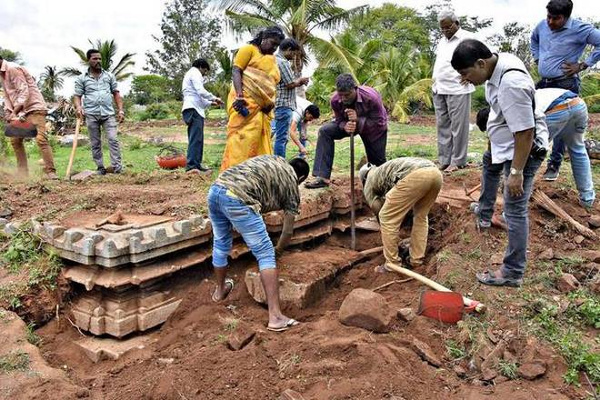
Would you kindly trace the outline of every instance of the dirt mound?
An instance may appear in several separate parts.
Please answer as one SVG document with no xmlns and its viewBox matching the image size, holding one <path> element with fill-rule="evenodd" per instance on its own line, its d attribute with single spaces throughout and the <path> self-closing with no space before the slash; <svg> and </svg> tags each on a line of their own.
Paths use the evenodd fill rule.
<svg viewBox="0 0 600 400">
<path fill-rule="evenodd" d="M 475 282 L 474 273 L 493 264 L 506 248 L 506 234 L 496 229 L 486 233 L 477 232 L 468 208 L 469 200 L 437 203 L 431 214 L 429 250 L 425 265 L 417 271 L 490 305 L 489 314 L 482 316 L 468 316 L 458 325 L 446 325 L 419 316 L 407 322 L 398 319 L 393 320 L 390 333 L 376 334 L 358 328 L 345 326 L 338 321 L 338 310 L 345 297 L 355 288 L 373 289 L 398 278 L 395 274 L 377 274 L 372 269 L 384 260 L 382 256 L 359 265 L 334 280 L 324 298 L 307 309 L 287 311 L 302 324 L 280 335 L 266 330 L 267 310 L 251 298 L 242 283 L 246 269 L 257 265 L 251 256 L 242 257 L 231 265 L 230 274 L 237 284 L 225 303 L 214 304 L 209 297 L 215 285 L 208 278 L 211 272 L 209 266 L 176 274 L 170 289 L 184 299 L 165 325 L 149 333 L 155 341 L 144 349 L 129 353 L 119 360 L 92 363 L 74 343 L 82 337 L 63 315 L 37 331 L 43 339 L 41 349 L 47 361 L 56 369 L 65 366 L 72 381 L 88 390 L 87 395 L 94 399 L 276 399 L 285 389 L 294 389 L 308 400 L 361 399 L 478 399 L 482 398 L 561 399 L 584 397 L 585 389 L 565 385 L 563 379 L 568 366 L 546 343 L 535 341 L 519 324 L 527 306 L 513 289 L 482 287 Z M 202 204 L 196 181 L 178 178 L 161 187 L 155 177 L 143 185 L 124 184 L 119 189 L 104 183 L 80 186 L 84 194 L 72 196 L 91 199 L 95 211 L 121 202 L 122 211 L 146 212 L 157 204 L 168 214 L 186 213 L 179 195 L 177 204 L 166 191 L 182 190 L 188 202 Z M 536 256 L 551 246 L 558 254 L 575 255 L 586 249 L 597 249 L 597 244 L 585 239 L 577 245 L 572 238 L 577 235 L 569 226 L 532 205 L 531 218 L 530 259 L 525 286 L 532 290 L 542 283 L 530 279 L 546 267 L 536 261 Z M 339 252 L 324 251 L 331 248 L 348 249 L 349 234 L 336 234 L 315 247 L 286 253 L 286 265 L 301 272 L 308 258 L 324 262 L 341 262 Z M 413 280 L 379 290 L 393 309 L 417 308 L 423 286 Z M 577 206 L 575 193 L 539 182 L 536 187 L 541 187 L 578 221 L 585 222 L 588 214 Z M 456 191 L 475 186 L 480 178 L 477 170 L 446 178 L 443 188 Z M 545 369 L 541 378 L 528 381 L 510 368 L 517 365 L 530 367 L 532 373 Z M 378 233 L 359 235 L 358 250 L 380 245 Z M 49 204 L 39 204 L 37 211 L 46 211 L 59 200 L 50 195 Z M 59 391 L 39 389 L 36 394 L 58 395 Z M 27 212 L 25 206 L 13 210 L 20 216 Z M 133 193 L 139 204 L 125 203 Z M 21 195 L 32 196 L 24 188 Z M 401 235 L 407 236 L 408 226 Z"/>
</svg>

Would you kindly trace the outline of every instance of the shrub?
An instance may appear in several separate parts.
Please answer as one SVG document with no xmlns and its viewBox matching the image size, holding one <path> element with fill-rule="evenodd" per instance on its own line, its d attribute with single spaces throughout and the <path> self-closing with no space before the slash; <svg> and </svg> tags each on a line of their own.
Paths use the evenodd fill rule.
<svg viewBox="0 0 600 400">
<path fill-rule="evenodd" d="M 147 106 L 146 109 L 140 118 L 143 121 L 151 119 L 161 120 L 169 118 L 170 114 L 170 109 L 167 103 L 154 103 Z"/>
</svg>

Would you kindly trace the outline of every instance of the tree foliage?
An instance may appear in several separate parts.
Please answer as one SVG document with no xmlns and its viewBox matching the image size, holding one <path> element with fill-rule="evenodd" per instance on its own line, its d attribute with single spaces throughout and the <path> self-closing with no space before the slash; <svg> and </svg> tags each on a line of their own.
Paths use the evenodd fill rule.
<svg viewBox="0 0 600 400">
<path fill-rule="evenodd" d="M 186 72 L 197 58 L 205 58 L 214 69 L 213 61 L 218 53 L 224 49 L 220 46 L 221 37 L 221 20 L 207 11 L 207 7 L 202 0 L 173 0 L 166 6 L 161 23 L 161 37 L 153 36 L 154 40 L 159 44 L 159 49 L 146 53 L 147 61 L 146 70 L 167 78 L 171 81 L 171 90 L 176 94 L 177 98 L 181 98 L 181 83 Z"/>
<path fill-rule="evenodd" d="M 45 100 L 52 102 L 56 101 L 56 91 L 62 89 L 64 83 L 64 79 L 63 77 L 65 74 L 64 70 L 60 70 L 55 66 L 45 66 L 44 71 L 40 76 L 39 82 L 38 84 L 43 95 Z"/>
<path fill-rule="evenodd" d="M 511 53 L 523 61 L 526 67 L 532 72 L 537 69 L 534 64 L 532 55 L 530 49 L 530 40 L 531 32 L 527 25 L 516 22 L 512 22 L 504 25 L 501 33 L 497 33 L 488 38 L 488 42 L 498 47 L 498 51 Z"/>
<path fill-rule="evenodd" d="M 277 25 L 283 29 L 287 36 L 296 40 L 302 48 L 303 57 L 293 61 L 293 68 L 296 74 L 300 75 L 304 64 L 308 62 L 307 50 L 316 55 L 315 47 L 319 46 L 321 48 L 328 46 L 329 42 L 314 35 L 314 30 L 322 30 L 328 32 L 333 32 L 342 27 L 353 17 L 360 14 L 367 9 L 367 6 L 355 7 L 347 10 L 337 6 L 335 0 L 213 0 L 218 9 L 224 9 L 230 28 L 239 35 L 249 32 L 255 33 L 258 29 L 268 26 Z"/>
<path fill-rule="evenodd" d="M 5 60 L 10 62 L 14 62 L 19 64 L 23 64 L 23 61 L 19 52 L 4 48 L 0 47 L 0 56 Z"/>
<path fill-rule="evenodd" d="M 132 60 L 136 53 L 127 53 L 120 58 L 118 62 L 115 63 L 118 46 L 114 40 L 110 40 L 103 41 L 99 39 L 96 42 L 88 41 L 92 48 L 96 49 L 100 52 L 102 59 L 102 69 L 110 72 L 115 75 L 117 81 L 123 81 L 134 74 L 130 70 L 136 63 Z M 77 47 L 71 46 L 72 50 L 78 55 L 82 68 L 65 68 L 64 73 L 68 76 L 77 76 L 82 73 L 82 69 L 86 70 L 89 64 L 86 55 L 87 49 L 83 50 Z"/>
<path fill-rule="evenodd" d="M 134 103 L 144 105 L 166 101 L 174 99 L 174 95 L 171 91 L 171 84 L 168 78 L 158 75 L 149 75 L 138 75 L 133 78 L 132 82 L 130 95 Z"/>
</svg>

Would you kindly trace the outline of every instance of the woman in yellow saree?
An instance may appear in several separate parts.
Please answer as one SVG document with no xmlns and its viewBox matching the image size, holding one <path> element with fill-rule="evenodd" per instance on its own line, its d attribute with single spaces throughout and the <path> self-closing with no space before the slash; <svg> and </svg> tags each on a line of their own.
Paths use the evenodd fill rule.
<svg viewBox="0 0 600 400">
<path fill-rule="evenodd" d="M 280 79 L 280 75 L 274 54 L 280 43 L 285 37 L 281 28 L 274 26 L 263 30 L 250 42 L 239 49 L 234 59 L 234 65 L 232 75 L 232 86 L 228 98 L 228 106 L 227 110 L 229 118 L 227 128 L 227 140 L 221 167 L 221 171 L 255 156 L 273 153 L 271 141 L 271 128 L 270 123 L 275 100 L 276 86 Z"/>
</svg>

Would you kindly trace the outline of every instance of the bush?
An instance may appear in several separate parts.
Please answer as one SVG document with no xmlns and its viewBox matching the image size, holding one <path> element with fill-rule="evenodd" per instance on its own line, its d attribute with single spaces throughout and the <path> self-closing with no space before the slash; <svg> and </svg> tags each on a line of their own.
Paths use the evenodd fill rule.
<svg viewBox="0 0 600 400">
<path fill-rule="evenodd" d="M 140 118 L 143 121 L 151 119 L 161 120 L 166 119 L 170 117 L 171 111 L 167 103 L 154 103 L 147 106 L 146 109 Z"/>
<path fill-rule="evenodd" d="M 483 108 L 488 107 L 488 104 L 485 97 L 485 89 L 483 85 L 479 86 L 477 86 L 475 92 L 472 93 L 472 109 L 475 113 L 476 112 Z"/>
</svg>

